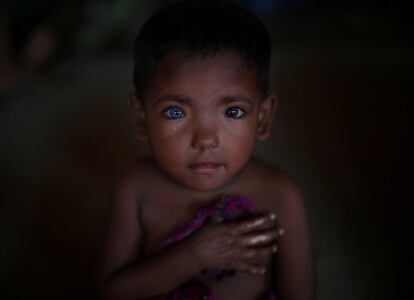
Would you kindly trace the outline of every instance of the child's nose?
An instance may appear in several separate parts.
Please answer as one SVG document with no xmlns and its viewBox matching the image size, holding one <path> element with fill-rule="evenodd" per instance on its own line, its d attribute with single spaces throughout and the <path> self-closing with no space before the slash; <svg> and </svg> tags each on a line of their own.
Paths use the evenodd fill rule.
<svg viewBox="0 0 414 300">
<path fill-rule="evenodd" d="M 215 125 L 211 124 L 210 126 L 201 126 L 195 130 L 192 139 L 191 144 L 192 148 L 199 150 L 214 149 L 218 147 L 219 145 L 219 140 L 216 129 L 215 130 Z"/>
</svg>

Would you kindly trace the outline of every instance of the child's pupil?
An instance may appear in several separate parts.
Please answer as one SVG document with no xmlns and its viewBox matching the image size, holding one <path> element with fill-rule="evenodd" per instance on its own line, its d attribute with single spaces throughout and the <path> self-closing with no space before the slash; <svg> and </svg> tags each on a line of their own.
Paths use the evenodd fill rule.
<svg viewBox="0 0 414 300">
<path fill-rule="evenodd" d="M 180 118 L 184 115 L 183 114 L 182 110 L 178 107 L 173 107 L 168 110 L 169 114 L 170 117 L 175 118 Z"/>
<path fill-rule="evenodd" d="M 238 116 L 239 110 L 239 108 L 235 107 L 232 107 L 228 109 L 226 113 L 228 117 L 233 117 L 231 118 L 240 117 Z"/>
</svg>

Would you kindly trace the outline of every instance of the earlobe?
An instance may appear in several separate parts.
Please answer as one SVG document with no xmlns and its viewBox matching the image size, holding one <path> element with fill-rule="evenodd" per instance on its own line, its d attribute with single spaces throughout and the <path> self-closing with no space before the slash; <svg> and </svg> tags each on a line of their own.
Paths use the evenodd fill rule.
<svg viewBox="0 0 414 300">
<path fill-rule="evenodd" d="M 129 97 L 129 104 L 132 116 L 136 131 L 137 138 L 142 141 L 146 141 L 148 137 L 146 123 L 146 115 L 144 107 L 142 100 L 137 97 L 136 94 L 130 94 Z"/>
<path fill-rule="evenodd" d="M 277 99 L 275 95 L 269 95 L 260 105 L 258 118 L 257 131 L 256 135 L 258 140 L 263 141 L 267 139 L 270 135 L 271 126 L 274 113 L 277 107 Z"/>
</svg>

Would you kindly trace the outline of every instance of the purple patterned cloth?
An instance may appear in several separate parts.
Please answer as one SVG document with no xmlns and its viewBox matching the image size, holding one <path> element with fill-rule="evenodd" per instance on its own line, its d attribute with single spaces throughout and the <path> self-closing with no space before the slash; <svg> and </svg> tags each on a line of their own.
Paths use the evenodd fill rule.
<svg viewBox="0 0 414 300">
<path fill-rule="evenodd" d="M 217 201 L 206 205 L 199 209 L 193 218 L 185 223 L 182 227 L 172 234 L 161 244 L 160 251 L 177 242 L 184 239 L 189 236 L 204 225 L 210 217 L 217 223 L 221 222 L 228 223 L 253 217 L 257 214 L 251 202 L 247 198 L 239 196 L 224 196 Z M 157 296 L 152 300 L 180 300 L 184 299 L 191 300 L 219 300 L 217 296 L 213 294 L 210 288 L 201 281 L 195 278 L 188 281 L 171 292 Z M 234 275 L 234 271 L 230 270 L 217 270 L 209 269 L 202 272 L 208 276 L 213 276 L 219 279 L 228 276 Z M 264 299 L 269 300 L 276 300 L 275 294 L 271 293 Z"/>
</svg>

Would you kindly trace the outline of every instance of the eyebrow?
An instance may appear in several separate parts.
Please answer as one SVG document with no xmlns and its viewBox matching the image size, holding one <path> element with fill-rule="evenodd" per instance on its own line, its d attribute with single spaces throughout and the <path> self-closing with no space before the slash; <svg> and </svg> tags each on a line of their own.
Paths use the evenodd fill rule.
<svg viewBox="0 0 414 300">
<path fill-rule="evenodd" d="M 178 94 L 168 94 L 160 97 L 155 101 L 154 106 L 158 105 L 160 103 L 168 101 L 174 101 L 190 105 L 192 104 L 192 100 L 190 97 Z M 240 95 L 226 95 L 221 98 L 220 104 L 228 104 L 234 102 L 246 102 L 252 105 L 253 105 L 253 100 L 248 97 Z"/>
<path fill-rule="evenodd" d="M 174 101 L 191 105 L 191 99 L 190 97 L 178 94 L 168 94 L 162 96 L 155 101 L 154 106 L 158 105 L 160 103 L 167 101 Z"/>
<path fill-rule="evenodd" d="M 240 95 L 227 95 L 222 98 L 221 103 L 226 104 L 234 102 L 247 102 L 252 105 L 253 105 L 254 102 L 248 97 Z"/>
</svg>

